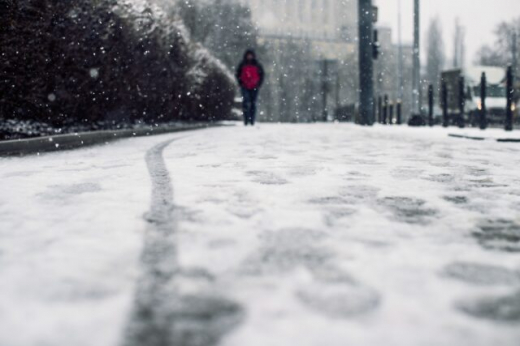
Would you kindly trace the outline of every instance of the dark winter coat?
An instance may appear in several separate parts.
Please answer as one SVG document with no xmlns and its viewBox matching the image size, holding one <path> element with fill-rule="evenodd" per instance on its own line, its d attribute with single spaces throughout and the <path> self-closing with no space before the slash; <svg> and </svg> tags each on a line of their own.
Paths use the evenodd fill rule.
<svg viewBox="0 0 520 346">
<path fill-rule="evenodd" d="M 239 84 L 241 88 L 250 89 L 250 90 L 255 89 L 259 89 L 262 85 L 264 81 L 264 71 L 263 66 L 256 60 L 256 56 L 253 50 L 249 50 L 244 54 L 244 58 L 238 67 L 236 73 L 236 77 Z M 244 72 L 252 69 L 255 74 L 255 78 L 259 79 L 254 81 L 254 86 L 247 85 L 247 81 L 244 81 L 244 78 L 247 78 Z M 247 61 L 247 55 L 252 54 L 255 58 L 251 61 Z"/>
</svg>

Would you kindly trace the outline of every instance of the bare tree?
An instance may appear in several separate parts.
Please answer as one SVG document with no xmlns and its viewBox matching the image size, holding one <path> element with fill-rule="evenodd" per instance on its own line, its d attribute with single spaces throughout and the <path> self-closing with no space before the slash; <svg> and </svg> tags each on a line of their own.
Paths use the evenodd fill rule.
<svg viewBox="0 0 520 346">
<path fill-rule="evenodd" d="M 513 64 L 515 59 L 516 41 L 520 34 L 520 17 L 519 17 L 509 22 L 503 22 L 498 25 L 495 30 L 496 41 L 493 46 L 485 45 L 481 47 L 476 56 L 475 62 L 482 65 L 506 67 L 509 64 Z"/>
<path fill-rule="evenodd" d="M 454 39 L 454 45 L 453 68 L 463 68 L 465 59 L 465 29 L 460 23 L 459 17 L 456 20 L 456 27 Z"/>
<path fill-rule="evenodd" d="M 496 50 L 489 45 L 483 45 L 479 50 L 476 57 L 475 62 L 477 65 L 490 66 L 497 66 L 502 67 L 507 65 L 507 57 L 500 52 Z"/>
<path fill-rule="evenodd" d="M 436 90 L 439 88 L 439 78 L 445 63 L 445 51 L 441 25 L 439 18 L 435 18 L 430 23 L 427 36 L 427 62 L 426 71 L 428 82 L 433 85 Z"/>
<path fill-rule="evenodd" d="M 257 33 L 252 21 L 250 8 L 236 1 L 230 0 L 184 0 L 178 2 L 174 8 L 182 19 L 189 31 L 192 39 L 204 45 L 228 67 L 233 70 L 242 57 L 242 55 L 246 49 L 257 47 Z"/>
</svg>

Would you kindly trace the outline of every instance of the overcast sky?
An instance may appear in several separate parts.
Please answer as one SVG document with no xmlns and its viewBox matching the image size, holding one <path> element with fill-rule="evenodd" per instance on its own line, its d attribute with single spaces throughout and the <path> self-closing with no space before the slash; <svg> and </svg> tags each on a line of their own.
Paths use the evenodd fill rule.
<svg viewBox="0 0 520 346">
<path fill-rule="evenodd" d="M 446 51 L 449 61 L 452 61 L 453 41 L 456 17 L 460 18 L 461 24 L 466 27 L 466 62 L 470 63 L 474 60 L 475 54 L 482 44 L 492 44 L 494 40 L 493 32 L 496 25 L 502 21 L 520 17 L 520 0 L 421 0 L 421 8 L 423 56 L 424 59 L 424 39 L 430 20 L 438 15 L 441 20 L 443 31 Z M 391 26 L 394 31 L 395 42 L 397 42 L 398 14 L 398 6 L 399 0 L 375 0 L 379 8 L 380 24 Z M 404 43 L 411 43 L 413 39 L 413 0 L 400 0 L 402 5 L 402 30 Z"/>
</svg>

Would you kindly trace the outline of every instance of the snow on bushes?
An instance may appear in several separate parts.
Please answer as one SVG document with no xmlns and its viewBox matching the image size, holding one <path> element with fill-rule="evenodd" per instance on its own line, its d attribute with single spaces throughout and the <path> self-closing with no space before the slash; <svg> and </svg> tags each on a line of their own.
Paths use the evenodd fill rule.
<svg viewBox="0 0 520 346">
<path fill-rule="evenodd" d="M 0 72 L 0 118 L 38 121 L 58 126 L 81 123 L 86 124 L 98 122 L 128 123 L 142 120 L 149 123 L 183 120 L 209 121 L 222 119 L 230 115 L 235 89 L 234 81 L 225 67 L 202 47 L 191 42 L 181 20 L 167 14 L 148 0 L 0 0 L 0 7 L 11 9 L 2 13 L 0 36 L 2 68 Z"/>
<path fill-rule="evenodd" d="M 195 63 L 188 73 L 190 83 L 190 89 L 189 93 L 194 96 L 188 102 L 190 109 L 189 114 L 198 114 L 202 119 L 198 118 L 197 120 L 201 120 L 207 118 L 210 120 L 217 120 L 214 115 L 222 111 L 228 111 L 232 105 L 235 94 L 234 88 L 227 87 L 230 84 L 234 84 L 234 77 L 221 62 L 212 56 L 206 49 L 199 46 L 195 51 Z"/>
</svg>

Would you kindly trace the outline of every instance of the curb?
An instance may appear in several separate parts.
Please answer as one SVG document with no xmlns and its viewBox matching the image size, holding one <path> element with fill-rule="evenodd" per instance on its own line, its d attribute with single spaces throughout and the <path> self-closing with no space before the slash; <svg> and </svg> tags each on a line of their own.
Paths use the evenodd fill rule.
<svg viewBox="0 0 520 346">
<path fill-rule="evenodd" d="M 467 139 L 479 141 L 485 141 L 487 140 L 494 141 L 502 143 L 520 143 L 520 138 L 494 138 L 478 137 L 462 135 L 454 134 L 448 134 L 448 136 L 454 138 Z"/>
<path fill-rule="evenodd" d="M 221 126 L 227 126 L 222 124 L 203 124 L 189 125 L 174 127 L 153 127 L 138 129 L 112 130 L 98 131 L 77 133 L 17 140 L 0 141 L 0 157 L 5 156 L 21 156 L 46 152 L 60 151 L 80 148 L 100 144 L 106 144 L 112 141 L 127 138 L 149 136 L 170 133 L 195 130 Z"/>
<path fill-rule="evenodd" d="M 498 142 L 513 143 L 520 143 L 520 138 L 506 138 L 502 139 L 497 139 Z"/>
<path fill-rule="evenodd" d="M 482 141 L 486 140 L 486 138 L 482 137 L 475 137 L 462 135 L 454 134 L 448 134 L 449 137 L 465 139 L 468 139 Z"/>
</svg>

